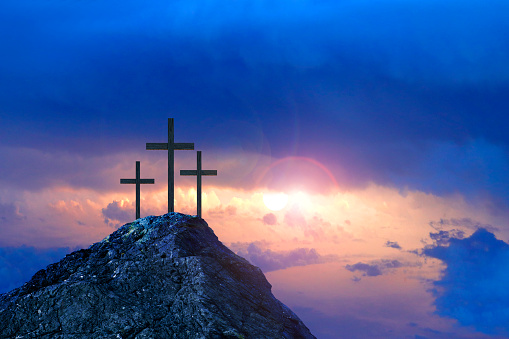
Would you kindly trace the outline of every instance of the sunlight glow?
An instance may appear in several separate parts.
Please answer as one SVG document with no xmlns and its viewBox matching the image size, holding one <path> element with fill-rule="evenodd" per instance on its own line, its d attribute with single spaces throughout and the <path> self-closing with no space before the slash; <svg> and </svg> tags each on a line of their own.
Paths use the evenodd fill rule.
<svg viewBox="0 0 509 339">
<path fill-rule="evenodd" d="M 273 211 L 278 211 L 283 209 L 287 205 L 288 201 L 288 197 L 289 196 L 284 193 L 264 193 L 263 196 L 263 201 L 267 208 L 268 208 Z"/>
<path fill-rule="evenodd" d="M 297 206 L 302 209 L 308 209 L 312 207 L 312 203 L 310 198 L 309 195 L 301 191 L 297 191 L 291 195 L 291 200 L 292 204 Z"/>
</svg>

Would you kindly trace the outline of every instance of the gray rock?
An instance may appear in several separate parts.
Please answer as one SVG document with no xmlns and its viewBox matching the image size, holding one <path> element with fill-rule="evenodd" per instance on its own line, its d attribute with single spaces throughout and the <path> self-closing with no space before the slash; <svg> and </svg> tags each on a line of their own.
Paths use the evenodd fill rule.
<svg viewBox="0 0 509 339">
<path fill-rule="evenodd" d="M 203 219 L 177 213 L 170 213 L 159 217 L 150 216 L 125 225 L 100 242 L 94 244 L 88 248 L 71 253 L 60 261 L 36 273 L 31 280 L 19 288 L 0 296 L 0 338 L 187 338 L 315 338 L 295 314 L 271 294 L 271 287 L 261 270 L 235 254 L 221 243 Z"/>
</svg>

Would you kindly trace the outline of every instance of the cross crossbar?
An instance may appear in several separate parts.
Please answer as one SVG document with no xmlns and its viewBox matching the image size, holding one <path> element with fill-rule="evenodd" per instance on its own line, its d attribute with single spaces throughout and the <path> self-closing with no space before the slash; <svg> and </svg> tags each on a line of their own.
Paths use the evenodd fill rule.
<svg viewBox="0 0 509 339">
<path fill-rule="evenodd" d="M 181 176 L 196 176 L 198 172 L 196 171 L 198 170 L 181 170 L 180 173 Z M 217 176 L 217 170 L 201 170 L 201 175 L 204 176 Z"/>
<path fill-rule="evenodd" d="M 120 179 L 120 183 L 123 184 L 135 184 L 137 183 L 137 179 Z M 140 179 L 140 184 L 154 184 L 155 182 L 155 180 L 153 179 Z"/>
<path fill-rule="evenodd" d="M 168 143 L 146 143 L 146 150 L 168 150 Z M 176 150 L 194 150 L 194 143 L 173 143 L 173 149 Z"/>
</svg>

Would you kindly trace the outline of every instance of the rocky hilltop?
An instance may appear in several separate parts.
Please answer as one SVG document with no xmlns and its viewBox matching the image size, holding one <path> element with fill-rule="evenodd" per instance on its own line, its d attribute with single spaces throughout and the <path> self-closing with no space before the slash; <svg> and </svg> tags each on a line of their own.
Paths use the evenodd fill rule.
<svg viewBox="0 0 509 339">
<path fill-rule="evenodd" d="M 36 273 L 29 282 L 11 292 L 0 295 L 0 338 L 238 338 L 315 338 L 294 313 L 271 294 L 271 287 L 261 270 L 235 254 L 221 243 L 203 219 L 177 213 L 170 213 L 159 217 L 149 216 L 123 226 L 102 241 L 68 255 L 60 261 Z"/>
</svg>

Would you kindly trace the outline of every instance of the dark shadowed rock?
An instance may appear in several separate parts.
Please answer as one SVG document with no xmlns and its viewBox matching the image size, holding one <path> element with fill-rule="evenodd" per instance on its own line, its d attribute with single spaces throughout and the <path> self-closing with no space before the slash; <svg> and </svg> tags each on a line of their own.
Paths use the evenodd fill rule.
<svg viewBox="0 0 509 339">
<path fill-rule="evenodd" d="M 260 270 L 232 252 L 220 242 L 204 220 L 183 214 L 170 213 L 159 217 L 150 216 L 125 225 L 100 242 L 93 244 L 90 248 L 73 252 L 60 261 L 36 273 L 31 280 L 19 288 L 0 296 L 0 338 L 261 338 L 315 338 L 295 314 L 272 295 L 270 285 Z"/>
</svg>

